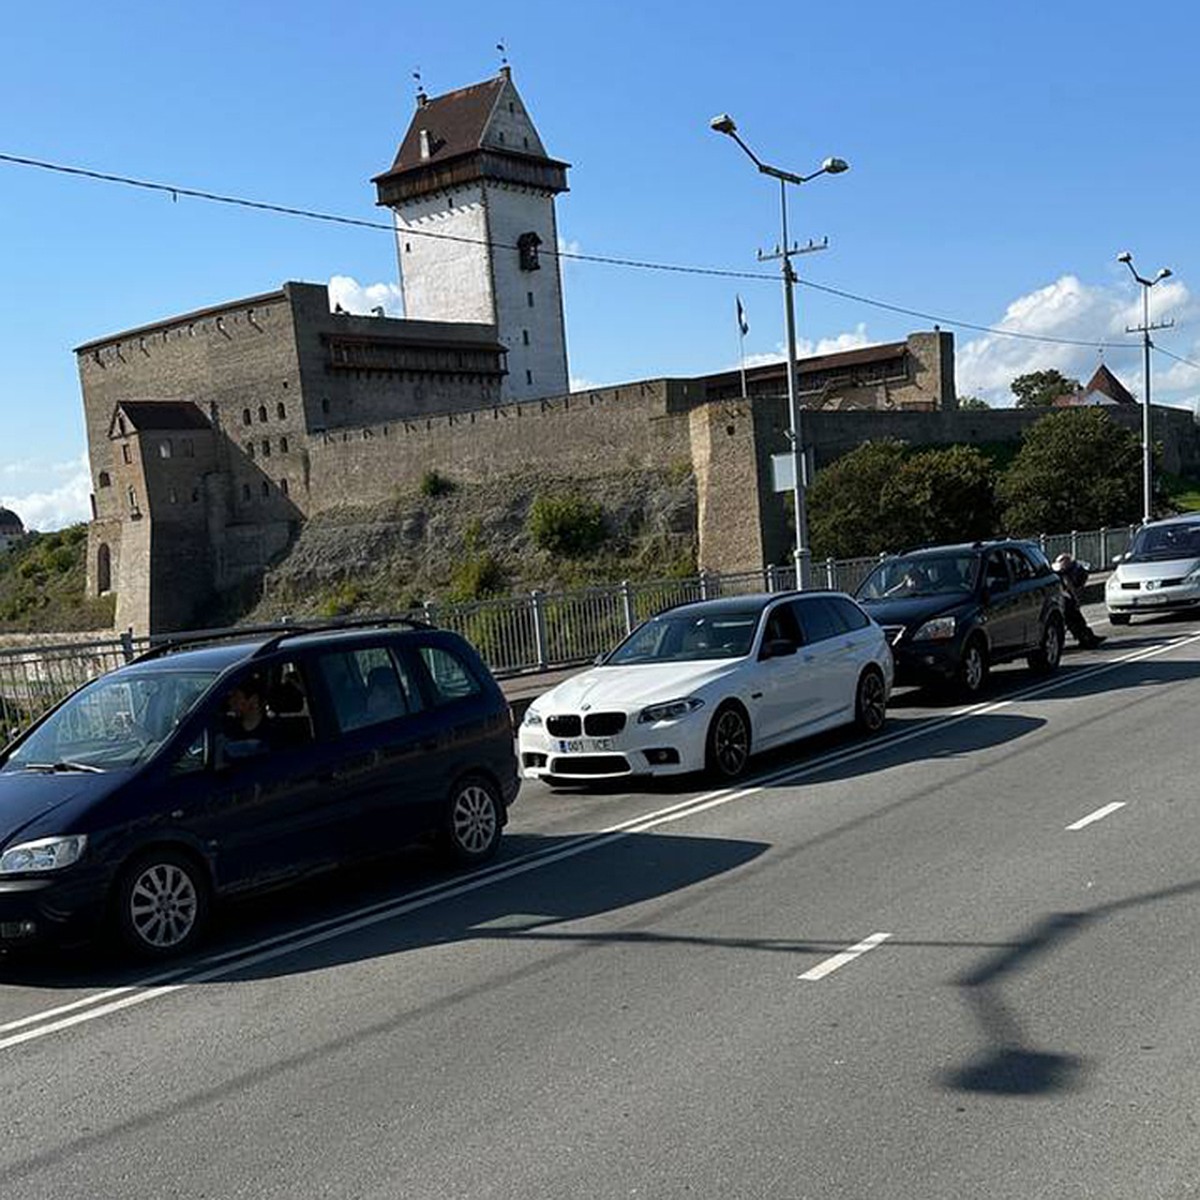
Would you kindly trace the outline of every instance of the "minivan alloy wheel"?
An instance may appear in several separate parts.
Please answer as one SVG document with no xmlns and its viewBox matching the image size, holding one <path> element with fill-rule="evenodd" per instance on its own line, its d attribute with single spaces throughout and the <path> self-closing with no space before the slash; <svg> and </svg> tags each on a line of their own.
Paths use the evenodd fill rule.
<svg viewBox="0 0 1200 1200">
<path fill-rule="evenodd" d="M 121 934 L 130 947 L 141 954 L 156 956 L 176 953 L 197 939 L 207 914 L 207 895 L 206 884 L 198 868 L 182 855 L 165 850 L 147 856 L 133 865 L 124 875 L 118 897 L 118 919 Z"/>
<path fill-rule="evenodd" d="M 480 776 L 470 776 L 455 786 L 449 809 L 447 830 L 451 852 L 462 862 L 477 862 L 491 856 L 498 844 L 501 824 L 500 805 L 493 786 Z"/>
</svg>

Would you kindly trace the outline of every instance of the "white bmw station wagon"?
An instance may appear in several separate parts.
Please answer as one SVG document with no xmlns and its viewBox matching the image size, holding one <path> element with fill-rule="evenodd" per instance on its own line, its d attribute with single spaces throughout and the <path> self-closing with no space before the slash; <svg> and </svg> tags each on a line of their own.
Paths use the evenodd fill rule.
<svg viewBox="0 0 1200 1200">
<path fill-rule="evenodd" d="M 523 775 L 555 782 L 604 780 L 634 775 L 675 775 L 705 770 L 718 780 L 734 780 L 746 770 L 750 755 L 845 724 L 857 723 L 868 734 L 883 728 L 893 680 L 893 656 L 882 629 L 849 597 L 837 592 L 794 592 L 733 597 L 680 605 L 645 621 L 597 665 L 540 696 L 527 711 L 518 733 Z"/>
</svg>

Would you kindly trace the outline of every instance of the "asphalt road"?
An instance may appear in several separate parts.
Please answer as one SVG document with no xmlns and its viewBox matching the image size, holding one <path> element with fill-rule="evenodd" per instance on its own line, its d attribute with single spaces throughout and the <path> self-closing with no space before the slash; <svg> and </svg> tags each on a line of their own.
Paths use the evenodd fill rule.
<svg viewBox="0 0 1200 1200">
<path fill-rule="evenodd" d="M 1196 1196 L 1200 1187 L 1200 1027 L 1195 714 L 1200 703 L 1200 623 L 1166 619 L 1125 628 L 1099 653 L 1071 652 L 1051 682 L 1000 669 L 984 702 L 965 709 L 900 692 L 882 737 L 833 736 L 764 762 L 744 787 L 709 792 L 688 786 L 590 792 L 523 787 L 501 860 L 477 876 L 447 876 L 420 850 L 385 866 L 232 910 L 200 956 L 156 978 L 90 957 L 53 955 L 0 963 L 0 1197 L 759 1197 L 1150 1198 Z"/>
</svg>

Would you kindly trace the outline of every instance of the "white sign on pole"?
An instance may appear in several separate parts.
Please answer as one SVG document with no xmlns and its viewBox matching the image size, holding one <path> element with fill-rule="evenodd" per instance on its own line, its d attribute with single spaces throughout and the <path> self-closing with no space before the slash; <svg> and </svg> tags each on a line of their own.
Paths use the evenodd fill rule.
<svg viewBox="0 0 1200 1200">
<path fill-rule="evenodd" d="M 795 476 L 793 456 L 789 453 L 773 454 L 771 458 L 773 483 L 773 491 L 778 492 L 791 492 L 794 487 Z"/>
</svg>

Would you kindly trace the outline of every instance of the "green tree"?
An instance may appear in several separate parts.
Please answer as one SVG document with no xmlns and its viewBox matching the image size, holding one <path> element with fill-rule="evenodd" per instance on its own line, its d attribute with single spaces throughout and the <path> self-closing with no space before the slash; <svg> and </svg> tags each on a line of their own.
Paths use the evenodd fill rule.
<svg viewBox="0 0 1200 1200">
<path fill-rule="evenodd" d="M 1080 381 L 1074 378 L 1064 376 L 1059 370 L 1053 368 L 1020 375 L 1012 380 L 1010 388 L 1017 398 L 1016 408 L 1033 408 L 1050 407 L 1057 397 L 1079 391 L 1081 387 Z"/>
<path fill-rule="evenodd" d="M 996 526 L 995 471 L 988 459 L 974 447 L 960 446 L 912 451 L 898 441 L 865 442 L 821 472 L 808 493 L 811 541 L 816 556 L 852 557 L 900 550 L 916 544 L 973 540 L 991 535 Z"/>
<path fill-rule="evenodd" d="M 991 407 L 986 401 L 978 397 L 971 395 L 966 396 L 962 396 L 958 398 L 958 409 L 964 411 L 989 411 Z"/>
<path fill-rule="evenodd" d="M 1116 424 L 1100 406 L 1058 410 L 1043 417 L 1026 431 L 1021 448 L 1000 480 L 998 491 L 1006 530 L 1017 535 L 1095 528 L 1136 521 L 1140 510 L 1141 484 L 1141 450 L 1138 435 Z"/>
</svg>

